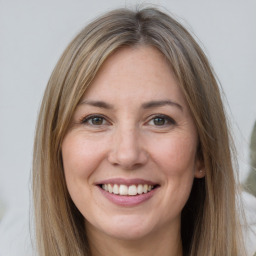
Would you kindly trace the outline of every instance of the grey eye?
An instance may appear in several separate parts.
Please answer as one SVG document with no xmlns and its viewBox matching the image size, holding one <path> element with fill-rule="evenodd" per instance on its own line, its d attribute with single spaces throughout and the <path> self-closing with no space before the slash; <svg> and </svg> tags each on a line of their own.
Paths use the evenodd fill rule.
<svg viewBox="0 0 256 256">
<path fill-rule="evenodd" d="M 102 125 L 104 121 L 104 118 L 100 117 L 92 117 L 90 121 L 92 123 L 90 124 L 97 125 Z"/>
<path fill-rule="evenodd" d="M 172 118 L 166 115 L 158 115 L 154 117 L 149 121 L 149 125 L 156 126 L 162 126 L 171 125 L 175 125 L 176 123 Z"/>
<path fill-rule="evenodd" d="M 96 115 L 91 115 L 93 116 L 89 116 L 85 118 L 82 122 L 84 124 L 94 126 L 98 126 L 107 124 L 107 120 L 104 117 Z"/>
<path fill-rule="evenodd" d="M 165 118 L 161 117 L 157 117 L 153 119 L 153 121 L 154 125 L 159 126 L 165 125 L 167 121 Z"/>
</svg>

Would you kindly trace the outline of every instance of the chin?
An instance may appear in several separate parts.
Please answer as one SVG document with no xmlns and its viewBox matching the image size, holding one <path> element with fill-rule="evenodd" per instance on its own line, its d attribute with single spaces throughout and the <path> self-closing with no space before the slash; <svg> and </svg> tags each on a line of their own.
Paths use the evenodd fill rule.
<svg viewBox="0 0 256 256">
<path fill-rule="evenodd" d="M 141 239 L 149 235 L 153 232 L 153 226 L 148 221 L 143 220 L 143 218 L 136 216 L 130 217 L 132 216 L 119 216 L 121 217 L 114 218 L 113 221 L 108 220 L 108 224 L 107 227 L 103 228 L 103 232 L 109 236 L 112 237 L 116 239 L 127 240 L 136 240 Z"/>
</svg>

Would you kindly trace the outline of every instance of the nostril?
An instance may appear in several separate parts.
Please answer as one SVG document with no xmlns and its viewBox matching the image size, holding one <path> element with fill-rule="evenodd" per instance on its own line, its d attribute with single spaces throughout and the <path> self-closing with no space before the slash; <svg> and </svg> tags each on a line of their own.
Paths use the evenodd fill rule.
<svg viewBox="0 0 256 256">
<path fill-rule="evenodd" d="M 125 169 L 136 169 L 145 163 L 148 159 L 148 155 L 142 145 L 141 140 L 137 131 L 134 127 L 130 127 L 128 124 L 129 127 L 125 126 L 120 127 L 114 135 L 110 150 L 108 155 L 108 159 L 111 164 L 115 166 L 119 166 Z"/>
<path fill-rule="evenodd" d="M 137 169 L 146 163 L 148 159 L 148 154 L 143 150 L 132 151 L 131 149 L 129 150 L 123 150 L 109 153 L 108 160 L 112 165 L 122 167 L 123 169 L 130 170 Z"/>
</svg>

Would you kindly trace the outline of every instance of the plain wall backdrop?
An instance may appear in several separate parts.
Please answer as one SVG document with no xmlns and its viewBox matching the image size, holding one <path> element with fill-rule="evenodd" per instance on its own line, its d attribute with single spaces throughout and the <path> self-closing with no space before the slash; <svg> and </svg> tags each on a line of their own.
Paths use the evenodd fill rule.
<svg viewBox="0 0 256 256">
<path fill-rule="evenodd" d="M 31 170 L 33 139 L 36 120 L 42 96 L 49 77 L 58 59 L 69 42 L 89 21 L 106 11 L 120 7 L 133 7 L 138 4 L 152 3 L 161 6 L 169 11 L 191 32 L 195 34 L 210 60 L 217 74 L 226 94 L 228 110 L 238 148 L 241 180 L 245 179 L 249 169 L 249 155 L 248 146 L 253 124 L 256 120 L 256 0 L 217 0 L 213 1 L 197 0 L 190 1 L 186 0 L 138 1 L 112 0 L 46 0 L 42 1 L 24 0 L 0 0 L 0 256 L 26 256 L 31 255 L 31 249 L 29 229 L 31 190 Z"/>
</svg>

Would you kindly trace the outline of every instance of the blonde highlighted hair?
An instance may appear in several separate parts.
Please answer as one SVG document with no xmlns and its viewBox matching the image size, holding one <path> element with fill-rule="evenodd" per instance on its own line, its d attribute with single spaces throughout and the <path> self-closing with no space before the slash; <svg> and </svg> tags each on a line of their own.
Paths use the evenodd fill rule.
<svg viewBox="0 0 256 256">
<path fill-rule="evenodd" d="M 121 47 L 133 47 L 147 45 L 157 48 L 167 59 L 175 74 L 192 114 L 199 136 L 200 146 L 199 150 L 205 166 L 206 174 L 204 179 L 195 179 L 189 200 L 182 212 L 181 225 L 182 242 L 184 255 L 197 256 L 206 256 L 223 255 L 228 256 L 241 255 L 242 239 L 239 221 L 237 214 L 235 201 L 236 189 L 234 173 L 232 162 L 231 142 L 224 110 L 218 85 L 211 67 L 204 53 L 196 42 L 183 26 L 170 16 L 154 8 L 147 8 L 136 11 L 125 9 L 120 9 L 107 13 L 91 23 L 82 30 L 69 45 L 58 62 L 49 80 L 42 102 L 37 125 L 34 149 L 33 174 L 33 187 L 37 248 L 40 256 L 67 256 L 74 255 L 79 256 L 90 255 L 89 248 L 84 228 L 84 219 L 72 201 L 67 190 L 62 164 L 61 145 L 74 111 L 81 98 L 104 62 L 110 55 Z"/>
</svg>

